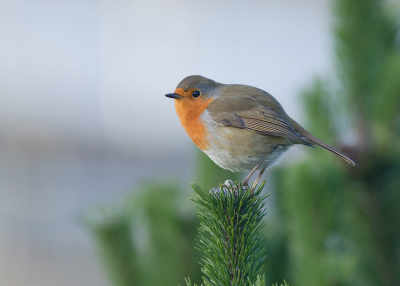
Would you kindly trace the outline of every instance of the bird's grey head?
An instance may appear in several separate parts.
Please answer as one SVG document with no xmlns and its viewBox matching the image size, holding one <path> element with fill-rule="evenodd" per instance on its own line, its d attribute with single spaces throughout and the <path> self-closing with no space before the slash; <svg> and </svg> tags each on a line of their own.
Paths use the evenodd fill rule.
<svg viewBox="0 0 400 286">
<path fill-rule="evenodd" d="M 218 86 L 219 84 L 212 80 L 199 75 L 193 75 L 185 78 L 178 84 L 177 88 L 181 88 L 187 91 L 190 89 L 198 89 L 202 91 L 200 92 L 206 93 Z"/>
<path fill-rule="evenodd" d="M 191 99 L 195 99 L 199 97 L 205 99 L 212 97 L 215 93 L 215 88 L 222 85 L 210 79 L 197 75 L 192 75 L 194 76 L 189 76 L 185 78 L 180 82 L 176 88 L 175 93 L 165 95 L 171 98 L 180 99 L 184 97 Z"/>
</svg>

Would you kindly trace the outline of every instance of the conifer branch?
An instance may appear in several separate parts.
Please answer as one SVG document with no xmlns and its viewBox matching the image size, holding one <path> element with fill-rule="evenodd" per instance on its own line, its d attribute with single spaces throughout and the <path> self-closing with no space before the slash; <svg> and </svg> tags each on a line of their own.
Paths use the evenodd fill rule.
<svg viewBox="0 0 400 286">
<path fill-rule="evenodd" d="M 192 182 L 192 187 L 197 194 L 197 198 L 193 200 L 198 205 L 198 215 L 201 222 L 199 233 L 198 248 L 204 254 L 201 262 L 204 282 L 205 286 L 217 285 L 222 286 L 241 286 L 249 285 L 260 286 L 264 285 L 264 279 L 260 276 L 263 262 L 265 258 L 264 243 L 261 233 L 261 227 L 260 223 L 265 214 L 265 199 L 268 195 L 260 195 L 265 183 L 264 181 L 253 193 L 240 183 L 235 185 L 222 185 L 218 188 L 214 188 L 209 191 Z M 187 286 L 191 285 L 190 280 L 186 280 Z"/>
</svg>

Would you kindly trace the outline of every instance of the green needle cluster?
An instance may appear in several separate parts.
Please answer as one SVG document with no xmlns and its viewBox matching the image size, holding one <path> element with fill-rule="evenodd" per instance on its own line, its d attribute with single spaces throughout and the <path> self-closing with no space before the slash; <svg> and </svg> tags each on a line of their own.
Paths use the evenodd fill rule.
<svg viewBox="0 0 400 286">
<path fill-rule="evenodd" d="M 223 185 L 218 188 L 207 190 L 192 182 L 192 187 L 197 194 L 197 198 L 193 200 L 197 205 L 199 218 L 201 222 L 199 233 L 198 248 L 204 254 L 201 261 L 204 283 L 206 285 L 215 285 L 222 286 L 233 285 L 237 286 L 246 285 L 264 285 L 263 278 L 259 277 L 265 256 L 264 242 L 260 223 L 265 214 L 265 200 L 267 196 L 261 194 L 265 181 L 253 192 L 244 187 L 241 183 L 227 186 Z M 190 281 L 186 281 L 189 286 Z"/>
</svg>

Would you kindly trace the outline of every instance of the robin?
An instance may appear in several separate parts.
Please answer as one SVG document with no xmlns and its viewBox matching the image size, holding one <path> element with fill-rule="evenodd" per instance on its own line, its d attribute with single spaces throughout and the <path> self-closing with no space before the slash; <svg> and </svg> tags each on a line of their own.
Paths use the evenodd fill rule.
<svg viewBox="0 0 400 286">
<path fill-rule="evenodd" d="M 267 168 L 277 163 L 282 154 L 292 145 L 300 144 L 312 147 L 318 146 L 339 156 L 352 165 L 356 166 L 355 162 L 348 157 L 311 134 L 288 116 L 278 101 L 270 94 L 260 89 L 251 86 L 232 84 L 222 84 L 201 76 L 195 75 L 184 78 L 178 85 L 174 93 L 166 94 L 166 97 L 175 99 L 175 108 L 182 125 L 194 143 L 218 165 L 223 168 L 234 172 L 251 171 L 242 183 L 247 187 L 249 180 L 256 170 L 261 170 L 255 183 L 255 187 Z"/>
</svg>

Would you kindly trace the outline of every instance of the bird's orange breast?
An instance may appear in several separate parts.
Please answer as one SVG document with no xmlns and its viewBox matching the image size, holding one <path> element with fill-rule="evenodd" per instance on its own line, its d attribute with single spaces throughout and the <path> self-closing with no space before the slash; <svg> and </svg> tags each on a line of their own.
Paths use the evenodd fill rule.
<svg viewBox="0 0 400 286">
<path fill-rule="evenodd" d="M 200 121 L 200 116 L 213 99 L 211 97 L 210 99 L 194 98 L 191 95 L 191 90 L 185 91 L 179 88 L 174 91 L 185 98 L 175 100 L 175 106 L 177 114 L 180 120 L 182 125 L 185 129 L 192 141 L 202 150 L 208 149 L 209 144 L 207 141 L 207 129 L 204 123 Z"/>
</svg>

